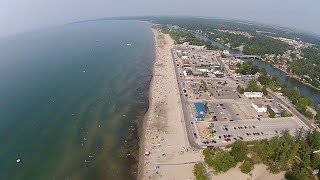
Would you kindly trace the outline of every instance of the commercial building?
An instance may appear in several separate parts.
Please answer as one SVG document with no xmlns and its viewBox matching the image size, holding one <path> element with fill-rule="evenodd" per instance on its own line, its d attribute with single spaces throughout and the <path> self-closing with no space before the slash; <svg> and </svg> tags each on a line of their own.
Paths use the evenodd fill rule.
<svg viewBox="0 0 320 180">
<path fill-rule="evenodd" d="M 252 107 L 257 111 L 255 112 L 262 113 L 267 112 L 267 107 L 260 104 L 256 104 L 252 103 Z"/>
<path fill-rule="evenodd" d="M 194 103 L 196 110 L 198 115 L 202 115 L 206 113 L 206 111 L 205 107 L 203 103 Z"/>
<path fill-rule="evenodd" d="M 263 94 L 262 92 L 244 92 L 244 95 L 248 98 L 262 98 Z"/>
<path fill-rule="evenodd" d="M 277 114 L 281 114 L 281 110 L 277 107 L 269 105 L 267 105 L 267 109 L 268 113 L 272 114 L 273 113 Z"/>
</svg>

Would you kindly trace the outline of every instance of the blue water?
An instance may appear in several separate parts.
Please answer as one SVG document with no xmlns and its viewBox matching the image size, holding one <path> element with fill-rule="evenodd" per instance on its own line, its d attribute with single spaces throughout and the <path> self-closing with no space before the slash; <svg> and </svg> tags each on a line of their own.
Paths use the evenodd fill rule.
<svg viewBox="0 0 320 180">
<path fill-rule="evenodd" d="M 94 21 L 71 24 L 40 31 L 22 34 L 0 39 L 0 110 L 0 179 L 26 179 L 30 180 L 59 179 L 79 180 L 86 179 L 134 179 L 130 172 L 135 160 L 128 160 L 124 155 L 125 140 L 132 133 L 128 130 L 134 121 L 141 118 L 147 107 L 146 100 L 149 82 L 151 78 L 154 56 L 153 35 L 148 24 L 135 21 L 113 21 Z M 133 45 L 127 47 L 127 42 Z M 21 159 L 19 163 L 15 161 Z"/>
</svg>

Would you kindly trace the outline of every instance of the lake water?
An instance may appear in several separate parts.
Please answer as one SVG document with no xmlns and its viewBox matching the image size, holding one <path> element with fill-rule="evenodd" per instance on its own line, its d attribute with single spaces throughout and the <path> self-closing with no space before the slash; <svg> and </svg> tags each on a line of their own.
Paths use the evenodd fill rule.
<svg viewBox="0 0 320 180">
<path fill-rule="evenodd" d="M 152 66 L 154 58 L 154 48 L 153 35 L 148 24 L 135 21 L 113 21 L 106 20 L 70 24 L 58 27 L 18 35 L 0 39 L 0 110 L 0 179 L 9 180 L 21 179 L 32 180 L 46 180 L 55 179 L 59 180 L 118 179 L 136 179 L 130 172 L 136 167 L 134 158 L 126 157 L 127 150 L 125 146 L 127 138 L 136 132 L 129 130 L 133 123 L 145 113 L 148 104 L 147 99 L 149 84 L 152 74 Z M 137 148 L 137 144 L 132 148 Z M 17 159 L 21 160 L 17 164 Z"/>
<path fill-rule="evenodd" d="M 288 84 L 288 87 L 292 88 L 297 87 L 302 95 L 311 97 L 314 101 L 313 106 L 317 107 L 320 101 L 320 91 L 314 89 L 307 86 L 293 78 L 286 76 L 286 74 L 278 69 L 275 68 L 271 65 L 261 60 L 257 59 L 254 60 L 254 65 L 256 65 L 260 67 L 261 68 L 265 68 L 268 74 L 271 75 L 277 74 L 280 78 L 280 82 L 281 84 L 286 83 Z M 213 43 L 212 44 L 224 49 L 228 50 L 231 54 L 244 54 L 243 52 L 233 49 L 230 48 L 217 42 L 210 39 L 205 36 L 201 35 L 197 33 L 194 33 L 195 36 L 206 41 L 209 40 Z"/>
</svg>

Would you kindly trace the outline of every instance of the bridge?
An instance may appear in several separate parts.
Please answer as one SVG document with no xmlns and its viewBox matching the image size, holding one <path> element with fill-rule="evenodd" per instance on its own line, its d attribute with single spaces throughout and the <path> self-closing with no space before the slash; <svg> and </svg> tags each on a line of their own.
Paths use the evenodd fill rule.
<svg viewBox="0 0 320 180">
<path fill-rule="evenodd" d="M 251 58 L 256 59 L 260 59 L 261 57 L 262 56 L 252 55 L 242 55 L 236 54 L 238 55 L 233 54 L 235 55 L 231 55 L 234 56 L 236 58 L 241 58 L 239 59 L 244 58 L 250 59 Z"/>
</svg>

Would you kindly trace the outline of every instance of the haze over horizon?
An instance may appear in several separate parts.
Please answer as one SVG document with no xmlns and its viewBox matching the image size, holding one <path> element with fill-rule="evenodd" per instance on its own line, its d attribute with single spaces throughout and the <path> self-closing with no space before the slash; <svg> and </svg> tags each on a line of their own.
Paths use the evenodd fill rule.
<svg viewBox="0 0 320 180">
<path fill-rule="evenodd" d="M 109 0 L 105 1 L 101 0 L 93 0 L 90 2 L 82 0 L 70 0 L 67 2 L 59 0 L 55 1 L 42 0 L 34 0 L 18 2 L 17 0 L 10 1 L 6 0 L 0 5 L 0 20 L 1 24 L 0 37 L 3 37 L 36 29 L 59 25 L 72 22 L 100 18 L 120 16 L 168 15 L 201 16 L 229 19 L 236 19 L 276 25 L 284 27 L 294 28 L 306 32 L 312 32 L 320 35 L 320 24 L 316 23 L 320 14 L 317 9 L 320 5 L 320 1 L 312 0 L 308 0 L 308 3 L 296 0 L 284 0 L 280 2 L 275 0 L 268 0 L 256 1 L 246 0 L 240 1 L 234 0 L 224 1 L 208 0 L 196 1 L 184 0 L 186 1 L 178 0 L 172 1 L 166 0 L 158 1 L 143 0 L 135 1 L 123 0 L 115 1 Z"/>
</svg>

